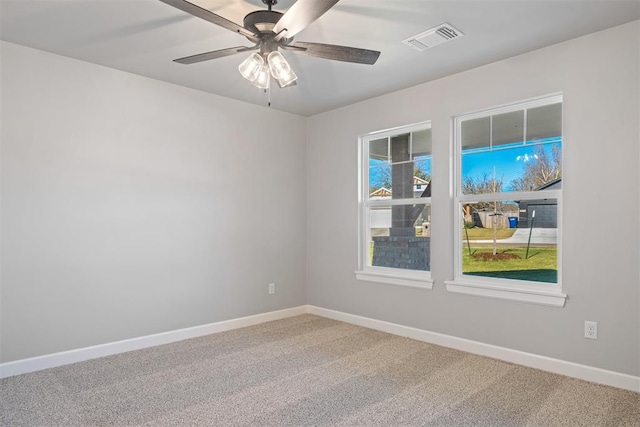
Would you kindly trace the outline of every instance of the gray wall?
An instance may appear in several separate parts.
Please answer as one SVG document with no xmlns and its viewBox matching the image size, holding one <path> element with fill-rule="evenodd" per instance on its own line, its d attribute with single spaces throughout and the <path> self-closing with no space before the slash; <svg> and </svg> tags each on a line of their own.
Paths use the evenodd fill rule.
<svg viewBox="0 0 640 427">
<path fill-rule="evenodd" d="M 639 316 L 640 286 L 638 262 L 639 162 L 639 22 L 635 22 L 316 116 L 310 118 L 308 132 L 308 291 L 310 304 L 510 348 L 639 376 Z M 563 287 L 569 297 L 564 309 L 447 293 L 443 282 L 453 277 L 453 243 L 451 190 L 448 183 L 451 171 L 450 122 L 451 116 L 557 92 L 564 92 L 564 190 L 562 272 Z M 433 148 L 432 236 L 431 263 L 435 283 L 432 291 L 355 280 L 354 271 L 357 267 L 357 136 L 368 132 L 424 121 L 432 120 Z M 596 197 L 601 207 L 611 207 L 628 215 L 612 218 L 602 227 L 585 209 Z M 583 320 L 599 322 L 599 340 L 583 339 Z M 332 194 L 331 203 L 312 196 L 318 194 Z"/>
<path fill-rule="evenodd" d="M 299 117 L 7 43 L 2 43 L 2 147 L 1 179 L 2 187 L 1 358 L 4 362 L 291 307 L 305 304 L 306 217 L 305 194 L 305 118 Z M 267 283 L 274 281 L 278 287 L 275 295 L 267 296 Z"/>
<path fill-rule="evenodd" d="M 300 305 L 310 304 L 635 375 L 640 375 L 640 240 L 639 193 L 640 131 L 639 26 L 637 22 L 306 119 L 2 42 L 1 165 L 0 362 L 15 360 Z M 565 94 L 564 238 L 562 279 L 569 298 L 564 309 L 560 309 L 446 293 L 443 283 L 453 272 L 450 188 L 450 116 L 559 91 Z M 353 273 L 357 265 L 357 136 L 363 133 L 432 119 L 434 142 L 432 236 L 433 291 L 357 281 Z M 595 227 L 583 208 L 595 195 L 601 205 L 629 213 L 628 218 L 614 218 L 603 228 Z M 599 341 L 582 339 L 583 320 L 599 321 Z M 266 284 L 275 280 L 278 293 L 267 297 Z M 331 194 L 331 203 L 312 195 Z"/>
<path fill-rule="evenodd" d="M 637 329 L 639 348 L 640 346 L 640 290 L 638 293 L 638 306 L 639 308 L 636 313 L 639 327 Z M 638 110 L 638 138 L 640 144 L 640 107 Z M 640 208 L 635 215 L 636 223 L 640 224 Z M 638 94 L 638 98 L 640 101 L 640 78 L 637 82 Z M 640 356 L 637 359 L 637 372 L 640 373 Z M 640 43 L 638 43 L 637 48 L 637 54 L 640 59 Z M 637 260 L 639 267 L 640 265 L 640 250 L 639 252 Z M 639 25 L 637 35 L 640 39 L 640 27 Z M 638 183 L 638 191 L 640 191 L 640 180 Z M 640 246 L 640 234 L 638 235 L 639 241 L 639 248 Z M 638 163 L 640 166 L 640 157 L 638 159 Z M 640 283 L 640 276 L 637 281 Z M 640 150 L 638 150 L 639 154 L 640 155 Z M 640 347 L 639 349 L 640 354 Z M 640 173 L 639 176 L 640 179 Z"/>
</svg>

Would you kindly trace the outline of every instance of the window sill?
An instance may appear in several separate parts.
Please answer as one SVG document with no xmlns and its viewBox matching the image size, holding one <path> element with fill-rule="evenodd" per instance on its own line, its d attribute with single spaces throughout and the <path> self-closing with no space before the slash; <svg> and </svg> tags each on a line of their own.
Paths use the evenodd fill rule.
<svg viewBox="0 0 640 427">
<path fill-rule="evenodd" d="M 405 286 L 429 290 L 431 290 L 433 286 L 433 281 L 430 277 L 430 273 L 417 273 L 405 272 L 399 273 L 395 271 L 380 271 L 358 270 L 360 271 L 355 271 L 356 277 L 359 280 Z"/>
<path fill-rule="evenodd" d="M 563 308 L 567 295 L 559 291 L 549 290 L 540 290 L 530 289 L 494 284 L 479 283 L 456 279 L 451 281 L 445 281 L 446 288 L 448 292 L 500 299 L 524 302 L 529 303 Z"/>
</svg>

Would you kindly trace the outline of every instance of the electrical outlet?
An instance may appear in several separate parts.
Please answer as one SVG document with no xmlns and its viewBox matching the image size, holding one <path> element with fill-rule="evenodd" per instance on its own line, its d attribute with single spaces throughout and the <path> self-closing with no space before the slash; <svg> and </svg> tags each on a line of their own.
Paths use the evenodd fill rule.
<svg viewBox="0 0 640 427">
<path fill-rule="evenodd" d="M 597 329 L 597 322 L 591 321 L 585 321 L 584 324 L 584 337 L 590 339 L 597 339 L 598 332 Z"/>
<path fill-rule="evenodd" d="M 269 283 L 268 286 L 268 294 L 275 294 L 275 283 Z"/>
</svg>

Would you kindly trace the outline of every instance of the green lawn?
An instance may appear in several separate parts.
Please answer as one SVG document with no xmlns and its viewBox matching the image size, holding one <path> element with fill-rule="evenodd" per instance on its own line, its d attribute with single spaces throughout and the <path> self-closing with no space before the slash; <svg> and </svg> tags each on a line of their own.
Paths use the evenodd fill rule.
<svg viewBox="0 0 640 427">
<path fill-rule="evenodd" d="M 534 281 L 542 282 L 557 283 L 557 247 L 530 247 L 528 259 L 525 259 L 526 247 L 508 247 L 502 246 L 498 247 L 498 253 L 505 253 L 517 255 L 521 259 L 489 260 L 485 261 L 471 256 L 465 244 L 463 251 L 463 274 Z M 493 249 L 491 245 L 471 245 L 472 254 L 485 253 L 492 253 Z"/>
<path fill-rule="evenodd" d="M 520 259 L 488 260 L 476 259 L 472 255 L 482 253 L 492 253 L 493 249 L 492 245 L 484 243 L 480 245 L 471 243 L 471 255 L 469 253 L 466 241 L 463 245 L 463 273 L 470 275 L 551 283 L 557 283 L 557 247 L 531 247 L 527 259 L 525 259 L 526 246 L 498 245 L 498 253 L 516 254 Z M 493 238 L 493 230 L 484 228 L 469 229 L 469 240 L 489 240 Z M 498 239 L 510 238 L 516 229 L 498 229 Z M 369 265 L 372 264 L 374 245 L 371 241 L 369 248 Z"/>
<path fill-rule="evenodd" d="M 465 240 L 467 239 L 467 232 L 468 234 L 469 240 L 488 240 L 493 239 L 493 228 L 472 228 L 470 229 L 462 230 L 462 239 Z M 497 229 L 497 239 L 503 239 L 511 237 L 515 232 L 517 228 L 508 228 L 506 229 Z"/>
</svg>

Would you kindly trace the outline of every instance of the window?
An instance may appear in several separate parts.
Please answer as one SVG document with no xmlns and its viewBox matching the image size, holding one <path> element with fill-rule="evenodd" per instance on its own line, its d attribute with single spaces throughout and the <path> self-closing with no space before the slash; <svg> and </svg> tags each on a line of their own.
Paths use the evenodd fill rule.
<svg viewBox="0 0 640 427">
<path fill-rule="evenodd" d="M 560 280 L 560 240 L 562 189 L 562 96 L 552 96 L 518 104 L 461 116 L 454 119 L 455 154 L 455 275 L 454 280 L 446 283 L 449 291 L 562 306 L 566 297 L 562 292 Z"/>
<path fill-rule="evenodd" d="M 431 209 L 431 127 L 429 122 L 397 129 L 369 134 L 360 138 L 360 193 L 359 270 L 355 273 L 359 279 L 420 287 L 431 289 L 432 284 L 430 271 Z"/>
</svg>

